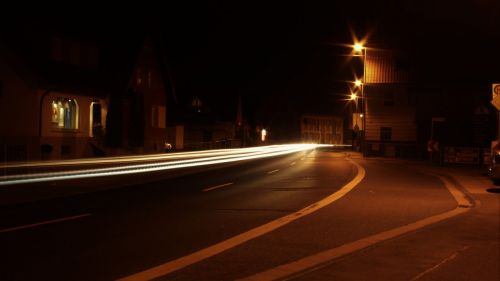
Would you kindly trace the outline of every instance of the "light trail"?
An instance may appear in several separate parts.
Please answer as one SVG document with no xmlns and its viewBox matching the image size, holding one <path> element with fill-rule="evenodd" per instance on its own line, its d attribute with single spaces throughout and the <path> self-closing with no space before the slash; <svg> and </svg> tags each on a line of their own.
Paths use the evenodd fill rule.
<svg viewBox="0 0 500 281">
<path fill-rule="evenodd" d="M 249 148 L 212 151 L 190 152 L 166 156 L 174 156 L 170 158 L 166 157 L 159 159 L 171 161 L 130 165 L 115 167 L 100 168 L 65 171 L 4 176 L 0 177 L 0 186 L 56 181 L 111 176 L 135 174 L 182 168 L 195 167 L 219 164 L 263 158 L 272 157 L 304 151 L 311 150 L 320 147 L 333 146 L 331 145 L 309 144 L 289 144 L 287 145 L 278 145 Z M 150 161 L 152 156 L 146 156 L 144 157 L 131 157 L 139 161 L 141 161 L 136 159 L 148 158 Z M 189 159 L 181 160 L 172 160 L 181 158 L 187 154 Z M 114 159 L 95 159 L 97 161 L 116 160 Z"/>
<path fill-rule="evenodd" d="M 74 159 L 68 160 L 43 161 L 31 162 L 20 162 L 16 163 L 0 164 L 0 169 L 12 168 L 36 167 L 81 165 L 88 164 L 100 164 L 121 163 L 143 161 L 167 160 L 172 159 L 192 158 L 215 155 L 220 155 L 237 154 L 247 152 L 261 151 L 274 146 L 268 146 L 266 147 L 257 147 L 233 149 L 223 149 L 199 151 L 185 152 L 167 153 L 130 156 L 121 156 L 101 158 Z"/>
</svg>

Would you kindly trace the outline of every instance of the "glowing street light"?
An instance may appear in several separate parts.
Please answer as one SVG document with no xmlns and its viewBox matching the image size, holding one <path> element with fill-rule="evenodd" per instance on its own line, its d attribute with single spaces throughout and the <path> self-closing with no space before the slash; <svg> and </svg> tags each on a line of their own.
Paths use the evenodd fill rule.
<svg viewBox="0 0 500 281">
<path fill-rule="evenodd" d="M 361 98 L 361 112 L 359 116 L 362 120 L 362 131 L 360 136 L 361 142 L 361 146 L 364 147 L 365 145 L 366 129 L 365 124 L 366 126 L 366 109 L 365 94 L 366 74 L 366 70 L 367 48 L 362 44 L 365 42 L 357 42 L 356 38 L 353 47 L 353 56 L 361 56 L 363 63 L 363 75 L 361 79 L 356 79 L 354 83 L 356 87 L 360 88 Z M 352 100 L 352 94 L 351 97 Z"/>
<path fill-rule="evenodd" d="M 358 42 L 354 44 L 353 48 L 356 53 L 361 53 L 364 48 L 364 46 L 360 43 Z"/>
<path fill-rule="evenodd" d="M 351 93 L 350 96 L 350 100 L 356 100 L 357 98 L 357 97 L 356 93 Z"/>
</svg>

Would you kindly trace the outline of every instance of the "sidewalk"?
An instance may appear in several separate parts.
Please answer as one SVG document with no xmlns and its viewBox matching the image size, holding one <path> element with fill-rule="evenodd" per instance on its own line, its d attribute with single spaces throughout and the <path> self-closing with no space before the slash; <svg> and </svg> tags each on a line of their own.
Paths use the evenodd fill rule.
<svg viewBox="0 0 500 281">
<path fill-rule="evenodd" d="M 405 168 L 420 170 L 442 175 L 451 179 L 458 188 L 464 190 L 476 203 L 468 212 L 410 233 L 400 236 L 365 249 L 300 274 L 292 280 L 308 281 L 335 280 L 366 280 L 368 275 L 370 280 L 409 280 L 413 281 L 470 280 L 482 280 L 493 281 L 500 280 L 500 192 L 500 186 L 495 186 L 485 173 L 485 169 L 474 167 L 443 167 L 431 166 L 428 162 L 385 158 L 364 158 L 358 153 L 346 152 L 350 158 L 368 161 L 377 161 L 405 166 Z"/>
<path fill-rule="evenodd" d="M 436 166 L 432 165 L 428 162 L 420 160 L 400 159 L 396 158 L 374 157 L 363 157 L 362 153 L 353 151 L 344 152 L 347 157 L 354 159 L 376 160 L 386 162 L 391 162 L 396 161 L 408 166 L 414 166 L 437 173 L 446 175 L 455 179 L 461 186 L 465 188 L 468 193 L 473 194 L 486 194 L 500 192 L 500 186 L 495 186 L 492 181 L 487 175 L 487 167 L 467 166 L 454 167 L 452 166 Z"/>
</svg>

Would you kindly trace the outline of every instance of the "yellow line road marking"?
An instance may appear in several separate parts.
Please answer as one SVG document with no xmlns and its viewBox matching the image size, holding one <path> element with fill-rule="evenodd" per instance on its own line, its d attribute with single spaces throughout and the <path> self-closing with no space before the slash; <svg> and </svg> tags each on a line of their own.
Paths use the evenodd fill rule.
<svg viewBox="0 0 500 281">
<path fill-rule="evenodd" d="M 361 182 L 365 175 L 365 171 L 363 167 L 350 159 L 346 159 L 354 164 L 357 169 L 357 175 L 349 182 L 336 192 L 326 197 L 321 200 L 293 213 L 277 219 L 228 239 L 219 243 L 193 253 L 143 271 L 120 279 L 122 281 L 128 281 L 151 280 L 168 274 L 221 253 L 222 252 L 242 244 L 250 240 L 266 234 L 302 217 L 306 216 L 334 202 L 342 197 L 352 190 L 357 185 Z"/>
<path fill-rule="evenodd" d="M 262 281 L 282 279 L 301 272 L 304 272 L 313 268 L 317 268 L 335 259 L 395 237 L 414 231 L 421 228 L 450 218 L 469 211 L 471 208 L 464 208 L 464 206 L 468 207 L 472 206 L 466 196 L 459 190 L 445 177 L 434 174 L 441 180 L 457 202 L 458 204 L 456 208 L 450 211 L 436 215 L 399 227 L 389 230 L 334 248 L 273 268 L 239 280 L 242 281 Z"/>
<path fill-rule="evenodd" d="M 231 185 L 235 184 L 231 182 L 232 183 L 227 183 L 218 185 L 201 190 L 204 192 L 210 191 L 216 189 L 217 189 Z"/>
<path fill-rule="evenodd" d="M 84 217 L 90 216 L 92 214 L 86 213 L 88 214 L 83 214 L 74 216 L 61 218 L 42 222 L 26 225 L 9 228 L 3 229 L 0 230 L 0 233 L 12 232 L 13 231 L 40 226 L 50 224 L 52 224 L 65 221 L 72 220 Z"/>
<path fill-rule="evenodd" d="M 269 170 L 268 174 L 272 174 L 277 172 L 280 170 L 278 169 L 270 171 Z"/>
</svg>

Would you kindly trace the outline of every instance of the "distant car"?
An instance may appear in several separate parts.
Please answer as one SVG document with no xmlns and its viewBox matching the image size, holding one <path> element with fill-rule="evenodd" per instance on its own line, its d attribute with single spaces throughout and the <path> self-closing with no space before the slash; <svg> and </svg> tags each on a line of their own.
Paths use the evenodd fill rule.
<svg viewBox="0 0 500 281">
<path fill-rule="evenodd" d="M 496 152 L 492 158 L 492 164 L 490 165 L 489 172 L 490 176 L 492 180 L 495 184 L 500 184 L 500 152 Z"/>
</svg>

